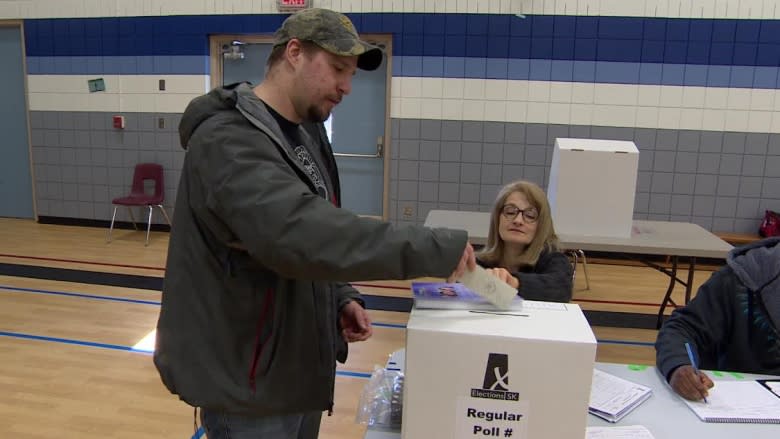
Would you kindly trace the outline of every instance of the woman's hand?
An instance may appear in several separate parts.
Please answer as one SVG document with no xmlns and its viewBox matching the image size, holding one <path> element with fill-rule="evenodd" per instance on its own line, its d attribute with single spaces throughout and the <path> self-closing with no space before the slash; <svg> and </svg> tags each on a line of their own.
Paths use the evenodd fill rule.
<svg viewBox="0 0 780 439">
<path fill-rule="evenodd" d="M 503 268 L 492 268 L 490 269 L 486 269 L 487 272 L 497 277 L 514 288 L 519 290 L 520 284 L 519 279 L 514 276 L 507 270 Z"/>
</svg>

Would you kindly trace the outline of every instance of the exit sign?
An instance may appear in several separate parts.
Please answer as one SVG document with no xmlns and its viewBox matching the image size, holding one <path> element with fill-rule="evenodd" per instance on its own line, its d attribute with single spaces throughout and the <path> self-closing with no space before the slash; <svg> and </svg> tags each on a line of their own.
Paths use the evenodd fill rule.
<svg viewBox="0 0 780 439">
<path fill-rule="evenodd" d="M 289 12 L 301 10 L 310 7 L 310 0 L 278 0 L 278 10 L 282 12 Z"/>
</svg>

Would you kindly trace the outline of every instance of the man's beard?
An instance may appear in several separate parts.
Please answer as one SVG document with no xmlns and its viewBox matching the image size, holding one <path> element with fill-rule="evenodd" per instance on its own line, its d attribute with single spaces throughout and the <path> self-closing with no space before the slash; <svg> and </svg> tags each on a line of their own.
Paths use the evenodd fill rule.
<svg viewBox="0 0 780 439">
<path fill-rule="evenodd" d="M 306 119 L 309 121 L 317 123 L 323 122 L 330 117 L 330 112 L 325 112 L 313 105 L 308 108 Z"/>
</svg>

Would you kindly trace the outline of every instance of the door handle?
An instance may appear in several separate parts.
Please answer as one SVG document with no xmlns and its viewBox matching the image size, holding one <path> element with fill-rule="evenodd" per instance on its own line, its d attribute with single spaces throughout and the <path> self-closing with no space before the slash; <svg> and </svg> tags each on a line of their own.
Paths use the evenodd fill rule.
<svg viewBox="0 0 780 439">
<path fill-rule="evenodd" d="M 334 156 L 338 157 L 361 158 L 371 158 L 369 159 L 378 158 L 382 158 L 384 155 L 384 140 L 382 136 L 377 137 L 376 152 L 373 154 L 346 153 L 333 152 Z"/>
</svg>

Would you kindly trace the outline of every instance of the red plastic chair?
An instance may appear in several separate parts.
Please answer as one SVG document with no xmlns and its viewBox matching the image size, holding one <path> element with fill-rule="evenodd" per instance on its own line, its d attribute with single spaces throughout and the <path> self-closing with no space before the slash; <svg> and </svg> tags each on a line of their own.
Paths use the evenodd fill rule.
<svg viewBox="0 0 780 439">
<path fill-rule="evenodd" d="M 128 210 L 135 229 L 138 230 L 132 211 L 132 207 L 139 206 L 145 206 L 149 208 L 146 239 L 145 245 L 148 246 L 153 208 L 158 207 L 161 211 L 169 225 L 171 224 L 170 220 L 163 206 L 164 196 L 164 175 L 162 165 L 151 163 L 142 163 L 135 166 L 132 186 L 130 194 L 126 196 L 113 199 L 112 203 L 114 207 L 110 228 L 108 233 L 107 242 L 111 242 L 111 234 L 114 224 L 118 206 L 126 206 Z M 154 194 L 150 195 L 145 192 L 145 181 L 152 180 L 154 183 Z"/>
</svg>

